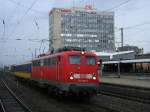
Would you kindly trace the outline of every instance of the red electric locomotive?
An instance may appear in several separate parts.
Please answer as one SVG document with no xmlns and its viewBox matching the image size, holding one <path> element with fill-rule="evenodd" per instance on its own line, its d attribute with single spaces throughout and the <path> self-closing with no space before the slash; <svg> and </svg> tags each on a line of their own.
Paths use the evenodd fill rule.
<svg viewBox="0 0 150 112">
<path fill-rule="evenodd" d="M 53 91 L 57 92 L 61 94 L 66 94 L 70 93 L 74 94 L 83 94 L 92 95 L 96 93 L 97 93 L 98 85 L 99 84 L 98 77 L 98 66 L 97 62 L 98 62 L 96 55 L 92 52 L 77 50 L 70 49 L 68 50 L 55 53 L 45 56 L 39 58 L 35 60 L 33 60 L 32 71 L 31 78 L 32 80 L 40 82 L 42 84 L 49 86 L 49 88 Z"/>
<path fill-rule="evenodd" d="M 90 96 L 97 93 L 99 83 L 98 78 L 98 66 L 97 61 L 98 63 L 97 56 L 92 52 L 86 51 L 80 50 L 82 49 L 68 48 L 66 49 L 62 48 L 64 49 L 59 49 L 57 52 L 46 55 L 40 55 L 41 57 L 31 61 L 30 66 L 21 65 L 17 65 L 16 68 L 16 77 L 27 79 L 31 80 L 32 83 L 36 81 L 36 84 L 44 86 L 48 88 L 52 93 L 69 95 L 72 94 L 83 95 L 81 94 Z M 31 68 L 31 72 L 26 72 L 27 67 Z"/>
</svg>

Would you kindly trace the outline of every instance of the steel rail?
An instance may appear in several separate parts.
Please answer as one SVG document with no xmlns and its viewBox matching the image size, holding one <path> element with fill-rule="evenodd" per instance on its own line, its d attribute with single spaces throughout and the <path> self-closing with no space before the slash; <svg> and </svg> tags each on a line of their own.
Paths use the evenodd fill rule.
<svg viewBox="0 0 150 112">
<path fill-rule="evenodd" d="M 0 98 L 0 104 L 1 108 L 0 111 L 5 112 L 6 112 L 6 111 L 3 104 L 2 100 Z"/>
<path fill-rule="evenodd" d="M 1 79 L 1 81 L 0 79 L 1 83 L 2 85 L 3 83 L 4 89 L 7 89 L 4 91 L 8 93 L 4 95 L 9 95 L 7 96 L 6 97 L 3 101 L 3 97 L 0 101 L 1 101 L 1 105 L 3 109 L 4 110 L 6 110 L 3 112 L 7 112 L 6 111 L 9 107 L 6 107 L 5 103 L 9 103 L 4 100 L 8 100 L 12 101 L 12 104 L 10 104 L 15 106 L 12 108 L 20 109 L 23 111 L 28 112 L 32 112 L 24 103 L 18 96 L 17 98 L 17 96 L 8 86 L 5 82 L 5 81 Z M 13 107 L 10 107 L 11 108 Z"/>
<path fill-rule="evenodd" d="M 108 83 L 101 85 L 103 84 L 101 84 L 99 92 L 99 94 L 110 96 L 121 98 L 134 101 L 142 103 L 150 104 L 150 98 L 149 93 L 150 95 L 150 89 L 146 88 L 143 88 L 139 87 L 141 88 L 130 86 L 121 85 L 113 84 L 106 84 Z"/>
</svg>

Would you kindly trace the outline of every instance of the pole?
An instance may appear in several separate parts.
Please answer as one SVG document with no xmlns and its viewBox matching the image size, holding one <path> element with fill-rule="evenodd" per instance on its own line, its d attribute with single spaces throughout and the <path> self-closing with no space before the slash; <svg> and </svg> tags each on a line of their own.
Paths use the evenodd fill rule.
<svg viewBox="0 0 150 112">
<path fill-rule="evenodd" d="M 3 38 L 5 35 L 5 20 L 3 19 L 4 30 L 3 33 Z"/>
<path fill-rule="evenodd" d="M 35 59 L 36 57 L 36 47 L 35 49 Z"/>
<path fill-rule="evenodd" d="M 124 41 L 123 32 L 123 28 L 120 28 L 121 32 L 121 47 L 123 47 Z"/>
<path fill-rule="evenodd" d="M 32 53 L 32 61 L 33 59 L 33 51 Z"/>
<path fill-rule="evenodd" d="M 73 9 L 75 6 L 75 0 L 73 0 Z"/>
<path fill-rule="evenodd" d="M 25 55 L 22 55 L 23 62 L 25 59 Z"/>
<path fill-rule="evenodd" d="M 118 66 L 118 78 L 120 78 L 120 61 L 119 59 Z"/>
<path fill-rule="evenodd" d="M 120 78 L 120 55 L 118 50 L 118 78 Z"/>
</svg>

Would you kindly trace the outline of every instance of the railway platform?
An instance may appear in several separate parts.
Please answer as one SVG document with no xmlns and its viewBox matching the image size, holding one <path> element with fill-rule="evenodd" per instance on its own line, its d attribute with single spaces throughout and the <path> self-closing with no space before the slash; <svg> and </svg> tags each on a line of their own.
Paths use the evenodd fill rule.
<svg viewBox="0 0 150 112">
<path fill-rule="evenodd" d="M 120 79 L 117 74 L 118 73 L 114 74 L 105 74 L 104 72 L 103 76 L 101 76 L 99 77 L 99 81 L 102 83 L 114 84 L 121 85 L 130 86 L 137 87 L 146 88 L 150 89 L 150 74 L 149 76 L 139 75 L 125 74 L 121 74 L 120 77 Z"/>
</svg>

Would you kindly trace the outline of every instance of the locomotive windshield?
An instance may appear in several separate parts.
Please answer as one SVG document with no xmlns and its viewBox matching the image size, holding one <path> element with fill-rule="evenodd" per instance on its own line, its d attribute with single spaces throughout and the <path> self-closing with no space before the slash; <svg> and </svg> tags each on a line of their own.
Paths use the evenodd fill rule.
<svg viewBox="0 0 150 112">
<path fill-rule="evenodd" d="M 95 58 L 92 56 L 86 56 L 86 64 L 89 65 L 95 65 Z"/>
<path fill-rule="evenodd" d="M 73 56 L 69 56 L 69 64 L 80 64 L 81 60 L 81 57 L 76 55 L 71 55 Z"/>
</svg>

